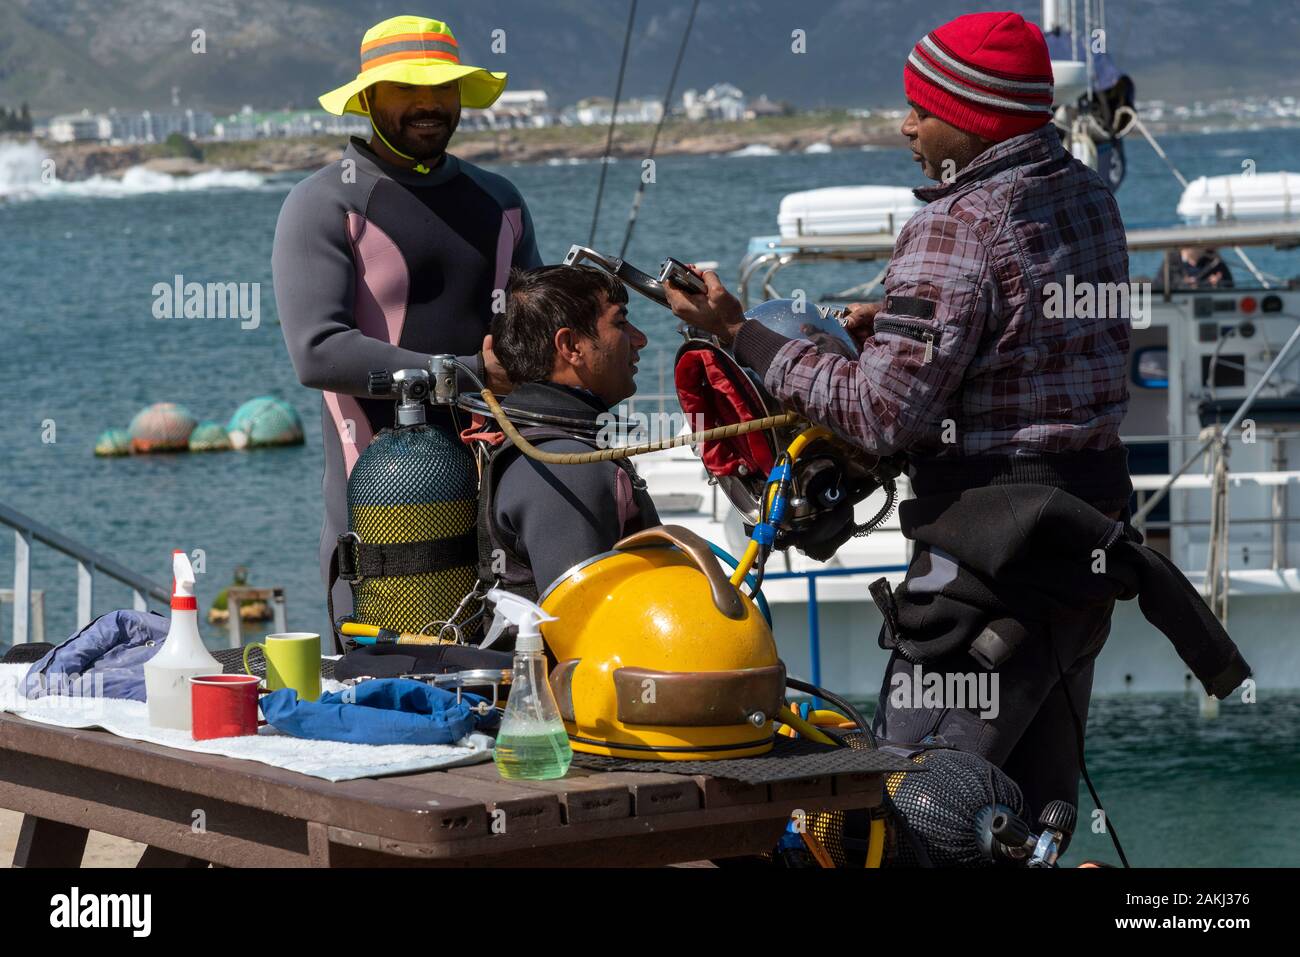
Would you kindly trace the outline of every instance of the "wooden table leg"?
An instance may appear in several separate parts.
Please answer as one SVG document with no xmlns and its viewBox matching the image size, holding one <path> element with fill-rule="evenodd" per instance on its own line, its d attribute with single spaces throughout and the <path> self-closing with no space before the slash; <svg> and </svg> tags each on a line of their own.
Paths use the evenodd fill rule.
<svg viewBox="0 0 1300 957">
<path fill-rule="evenodd" d="M 88 835 L 88 829 L 38 817 L 31 814 L 25 814 L 22 821 L 12 866 L 16 868 L 76 868 L 81 866 Z"/>
<path fill-rule="evenodd" d="M 137 864 L 137 868 L 207 868 L 210 863 L 204 860 L 179 853 L 160 847 L 149 845 L 142 854 Z"/>
</svg>

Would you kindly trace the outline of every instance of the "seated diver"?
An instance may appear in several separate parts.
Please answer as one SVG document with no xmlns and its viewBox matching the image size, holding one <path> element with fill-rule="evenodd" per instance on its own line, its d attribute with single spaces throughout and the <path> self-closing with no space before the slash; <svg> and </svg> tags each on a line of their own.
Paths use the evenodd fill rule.
<svg viewBox="0 0 1300 957">
<path fill-rule="evenodd" d="M 591 452 L 601 447 L 602 432 L 607 435 L 611 408 L 634 394 L 637 356 L 648 340 L 627 318 L 627 292 L 618 280 L 589 266 L 559 266 L 512 271 L 506 290 L 505 312 L 494 317 L 492 328 L 493 349 L 515 387 L 501 404 L 527 441 L 548 452 Z M 548 465 L 526 457 L 490 418 L 475 440 L 498 445 L 483 470 L 479 506 L 480 581 L 483 587 L 495 585 L 533 600 L 570 568 L 608 550 L 625 535 L 660 524 L 656 510 L 630 459 L 571 465 Z"/>
</svg>

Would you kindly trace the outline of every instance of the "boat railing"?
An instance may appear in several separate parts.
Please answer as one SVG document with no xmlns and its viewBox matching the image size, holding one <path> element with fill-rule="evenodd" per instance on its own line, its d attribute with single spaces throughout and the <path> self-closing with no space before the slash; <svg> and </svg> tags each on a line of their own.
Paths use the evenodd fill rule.
<svg viewBox="0 0 1300 957">
<path fill-rule="evenodd" d="M 1285 558 L 1285 536 L 1289 526 L 1300 521 L 1300 517 L 1287 516 L 1286 499 L 1289 486 L 1300 483 L 1300 471 L 1278 470 L 1262 472 L 1233 472 L 1231 478 L 1232 485 L 1252 484 L 1273 488 L 1273 514 L 1267 517 L 1232 517 L 1232 523 L 1239 525 L 1274 525 L 1274 568 L 1289 567 Z M 1133 474 L 1137 509 L 1132 523 L 1142 532 L 1167 530 L 1177 527 L 1206 526 L 1210 521 L 1203 519 L 1186 519 L 1177 521 L 1151 520 L 1150 514 L 1155 505 L 1147 506 L 1153 498 L 1162 498 L 1170 491 L 1209 490 L 1211 480 L 1205 476 L 1181 473 L 1171 480 L 1169 473 Z M 650 413 L 665 415 L 681 414 L 676 394 L 668 392 L 637 393 L 622 404 L 625 414 Z M 1163 445 L 1180 441 L 1204 441 L 1203 434 L 1175 434 L 1120 436 L 1125 445 Z M 1279 443 L 1297 436 L 1297 431 L 1256 429 L 1253 434 L 1254 441 Z M 1241 432 L 1224 437 L 1226 441 L 1240 443 L 1248 441 Z M 649 438 L 658 439 L 668 437 L 661 431 L 650 430 Z M 712 517 L 717 518 L 716 485 Z M 645 440 L 646 436 L 634 435 L 632 439 L 639 442 Z"/>
<path fill-rule="evenodd" d="M 682 412 L 678 396 L 675 392 L 666 391 L 661 387 L 658 391 L 642 393 L 640 392 L 620 403 L 615 409 L 622 409 L 625 414 L 650 413 L 664 415 L 681 414 Z"/>
<path fill-rule="evenodd" d="M 764 572 L 764 581 L 796 579 L 805 579 L 807 592 L 808 633 L 811 683 L 821 688 L 821 668 L 819 614 L 817 583 L 820 578 L 839 577 L 866 574 L 886 574 L 906 572 L 908 566 L 904 564 L 842 567 L 779 572 L 775 571 Z"/>
<path fill-rule="evenodd" d="M 1236 427 L 1242 422 L 1258 398 L 1274 377 L 1290 360 L 1291 355 L 1300 343 L 1300 325 L 1298 325 L 1258 381 L 1238 407 L 1226 425 L 1214 428 L 1209 437 L 1204 439 L 1196 450 L 1184 460 L 1177 470 L 1171 473 L 1164 485 L 1142 504 L 1134 516 L 1135 524 L 1144 521 L 1182 475 L 1205 454 L 1218 444 L 1226 443 L 1228 437 L 1234 435 Z"/>
<path fill-rule="evenodd" d="M 39 543 L 73 559 L 77 566 L 77 594 L 76 613 L 77 629 L 81 628 L 93 621 L 93 598 L 95 578 L 97 572 L 132 589 L 134 609 L 146 611 L 149 597 L 165 603 L 170 602 L 170 592 L 168 588 L 143 576 L 57 531 L 5 505 L 0 504 L 0 523 L 13 529 L 15 536 L 15 559 L 13 593 L 14 615 L 12 629 L 12 641 L 14 645 L 28 642 L 31 631 L 31 610 L 34 591 L 31 586 L 31 554 L 33 545 Z"/>
</svg>

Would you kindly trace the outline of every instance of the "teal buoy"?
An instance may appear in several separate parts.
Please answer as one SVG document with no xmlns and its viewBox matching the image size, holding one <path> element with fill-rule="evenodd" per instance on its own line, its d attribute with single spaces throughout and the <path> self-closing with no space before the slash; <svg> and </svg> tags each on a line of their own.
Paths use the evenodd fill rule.
<svg viewBox="0 0 1300 957">
<path fill-rule="evenodd" d="M 189 451 L 194 452 L 199 452 L 229 450 L 233 447 L 226 431 L 219 423 L 207 421 L 199 423 L 191 434 L 189 440 Z"/>
<path fill-rule="evenodd" d="M 109 429 L 100 434 L 95 443 L 94 452 L 95 456 L 108 457 L 125 456 L 131 454 L 131 435 L 126 429 Z"/>
<path fill-rule="evenodd" d="M 139 453 L 182 451 L 188 449 L 189 438 L 197 423 L 196 418 L 183 406 L 173 403 L 157 403 L 140 411 L 132 420 L 129 427 L 132 450 Z"/>
<path fill-rule="evenodd" d="M 251 399 L 240 406 L 232 416 L 227 428 L 232 446 L 237 449 L 260 447 L 304 444 L 304 433 L 302 423 L 295 409 L 284 400 L 269 396 L 262 396 Z"/>
</svg>

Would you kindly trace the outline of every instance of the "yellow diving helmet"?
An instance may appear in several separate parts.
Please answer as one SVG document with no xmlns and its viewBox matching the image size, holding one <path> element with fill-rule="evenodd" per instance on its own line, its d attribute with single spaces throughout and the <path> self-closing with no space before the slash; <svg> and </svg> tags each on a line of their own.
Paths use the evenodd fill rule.
<svg viewBox="0 0 1300 957">
<path fill-rule="evenodd" d="M 754 603 L 731 583 L 702 538 L 681 526 L 657 526 L 623 538 L 613 549 L 574 568 L 552 583 L 538 603 L 558 620 L 542 627 L 545 640 L 558 661 L 549 679 L 574 750 L 597 755 L 660 760 L 705 760 L 759 755 L 772 749 L 774 718 L 783 704 L 786 676 L 771 630 Z"/>
</svg>

